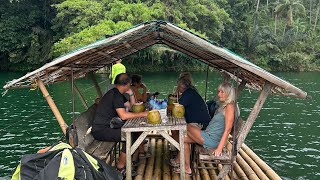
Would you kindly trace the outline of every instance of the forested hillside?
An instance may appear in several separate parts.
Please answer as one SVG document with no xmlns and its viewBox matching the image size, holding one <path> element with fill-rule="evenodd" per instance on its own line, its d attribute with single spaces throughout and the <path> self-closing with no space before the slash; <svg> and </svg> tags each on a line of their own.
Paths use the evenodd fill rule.
<svg viewBox="0 0 320 180">
<path fill-rule="evenodd" d="M 268 70 L 281 71 L 309 71 L 320 70 L 320 28 L 319 23 L 320 0 L 176 0 L 87 0 L 0 0 L 0 62 L 1 70 L 29 71 L 35 69 L 65 53 L 82 46 L 149 20 L 166 20 L 191 31 L 207 39 L 218 43 Z M 152 71 L 204 70 L 204 66 L 192 60 L 180 63 L 186 59 L 192 58 L 166 47 L 158 45 L 139 52 L 129 57 L 125 63 L 128 68 L 133 71 L 145 70 Z"/>
</svg>

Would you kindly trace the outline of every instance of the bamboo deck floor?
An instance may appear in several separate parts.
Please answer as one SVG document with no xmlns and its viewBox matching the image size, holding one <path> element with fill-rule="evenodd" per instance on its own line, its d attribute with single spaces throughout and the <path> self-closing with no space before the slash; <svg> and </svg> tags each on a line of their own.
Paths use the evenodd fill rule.
<svg viewBox="0 0 320 180">
<path fill-rule="evenodd" d="M 169 149 L 168 141 L 161 139 L 154 139 L 154 138 L 149 141 L 149 146 L 152 156 L 146 159 L 140 159 L 138 167 L 132 168 L 137 172 L 137 176 L 132 179 L 137 180 L 180 180 L 180 175 L 174 172 L 172 168 L 168 163 L 170 158 L 173 158 L 172 153 Z M 245 145 L 240 149 L 235 161 L 232 176 L 233 174 L 234 179 L 240 179 L 245 180 L 250 179 L 281 179 L 276 173 Z M 197 174 L 199 175 L 186 176 L 186 180 L 192 179 L 203 180 L 217 179 L 217 176 L 223 165 L 214 166 L 214 169 L 206 170 L 208 169 L 201 169 Z M 203 163 L 199 165 L 202 166 L 212 167 L 212 165 Z M 225 177 L 226 180 L 230 179 L 231 173 Z M 133 160 L 138 158 L 137 154 L 133 156 Z"/>
</svg>

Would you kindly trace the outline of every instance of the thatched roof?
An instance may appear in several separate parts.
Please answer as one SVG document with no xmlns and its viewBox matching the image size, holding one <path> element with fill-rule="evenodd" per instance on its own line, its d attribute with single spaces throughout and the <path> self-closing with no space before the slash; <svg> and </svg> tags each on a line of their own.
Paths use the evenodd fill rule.
<svg viewBox="0 0 320 180">
<path fill-rule="evenodd" d="M 307 93 L 276 76 L 253 64 L 225 48 L 201 38 L 194 34 L 188 31 L 169 23 L 161 21 L 153 21 L 139 25 L 120 33 L 96 42 L 76 50 L 58 58 L 38 69 L 18 79 L 13 80 L 7 83 L 3 88 L 6 89 L 30 87 L 33 82 L 39 78 L 46 84 L 50 84 L 67 80 L 71 77 L 71 66 L 74 71 L 74 78 L 79 78 L 84 77 L 87 73 L 95 71 L 110 64 L 119 58 L 122 58 L 141 50 L 156 44 L 164 44 L 174 49 L 184 53 L 210 66 L 236 76 L 239 82 L 245 81 L 248 88 L 260 91 L 267 81 L 273 84 L 272 93 L 303 98 L 307 98 Z"/>
</svg>

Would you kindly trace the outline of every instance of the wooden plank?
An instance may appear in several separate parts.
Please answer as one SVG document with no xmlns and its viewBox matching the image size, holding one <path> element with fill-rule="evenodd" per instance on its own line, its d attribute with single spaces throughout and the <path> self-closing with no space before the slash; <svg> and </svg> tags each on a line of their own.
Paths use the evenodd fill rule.
<svg viewBox="0 0 320 180">
<path fill-rule="evenodd" d="M 85 148 L 85 151 L 90 154 L 93 154 L 96 149 L 102 144 L 102 141 L 94 140 L 93 140 L 91 144 L 90 142 L 90 145 Z"/>
<path fill-rule="evenodd" d="M 116 143 L 117 142 L 105 142 L 103 141 L 98 148 L 97 147 L 93 153 L 93 155 L 103 160 L 105 160 L 114 147 L 115 147 Z"/>
<path fill-rule="evenodd" d="M 268 82 L 265 83 L 263 90 L 260 94 L 249 116 L 248 117 L 246 122 L 239 136 L 237 150 L 239 150 L 245 139 L 251 128 L 259 113 L 266 99 L 270 93 L 271 91 L 272 84 Z"/>
<path fill-rule="evenodd" d="M 231 156 L 230 158 L 231 153 L 230 152 L 225 149 L 227 148 L 223 148 L 222 155 L 220 156 L 215 156 L 212 154 L 214 151 L 214 149 L 212 148 L 205 148 L 199 145 L 196 145 L 195 149 L 198 153 L 199 151 L 199 159 L 202 160 L 206 161 L 217 160 L 222 160 L 227 161 L 225 160 L 230 160 Z"/>
<path fill-rule="evenodd" d="M 163 131 L 158 131 L 159 133 L 160 134 L 166 139 L 173 145 L 179 150 L 177 151 L 180 151 L 180 147 L 179 143 L 170 136 L 167 132 Z M 183 142 L 182 140 L 181 142 Z"/>
<path fill-rule="evenodd" d="M 131 132 L 126 132 L 126 180 L 131 180 L 132 178 L 131 174 L 132 174 L 131 168 L 132 170 L 131 163 L 132 165 L 131 158 Z"/>
<path fill-rule="evenodd" d="M 127 147 L 127 148 L 131 148 L 131 155 L 132 155 L 144 140 L 149 133 L 151 133 L 151 131 L 146 131 L 142 133 L 139 137 L 134 143 L 131 147 Z"/>
<path fill-rule="evenodd" d="M 181 180 L 185 180 L 185 165 L 184 150 L 184 132 L 183 130 L 179 130 L 179 134 L 180 150 L 180 178 Z M 188 148 L 190 148 L 189 146 Z"/>
</svg>

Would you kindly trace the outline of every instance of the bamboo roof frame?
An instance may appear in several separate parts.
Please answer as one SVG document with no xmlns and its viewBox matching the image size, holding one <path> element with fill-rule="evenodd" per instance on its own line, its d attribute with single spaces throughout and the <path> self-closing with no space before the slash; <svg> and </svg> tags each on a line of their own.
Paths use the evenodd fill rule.
<svg viewBox="0 0 320 180">
<path fill-rule="evenodd" d="M 196 35 L 189 31 L 164 21 L 153 21 L 140 24 L 122 32 L 103 39 L 73 51 L 56 59 L 51 62 L 46 64 L 40 68 L 29 73 L 18 79 L 7 82 L 3 88 L 7 90 L 18 88 L 30 88 L 39 78 L 46 84 L 51 84 L 63 81 L 69 80 L 71 76 L 71 68 L 73 68 L 75 79 L 81 78 L 85 76 L 89 73 L 94 72 L 110 64 L 120 58 L 128 56 L 136 52 L 156 44 L 165 44 L 171 48 L 186 54 L 218 70 L 225 72 L 240 83 L 245 82 L 245 86 L 250 89 L 261 91 L 267 82 L 272 83 L 271 94 L 277 94 L 285 96 L 291 96 L 304 99 L 308 97 L 307 93 L 284 80 L 272 74 L 241 57 L 227 49 L 215 43 L 210 42 Z"/>
</svg>

